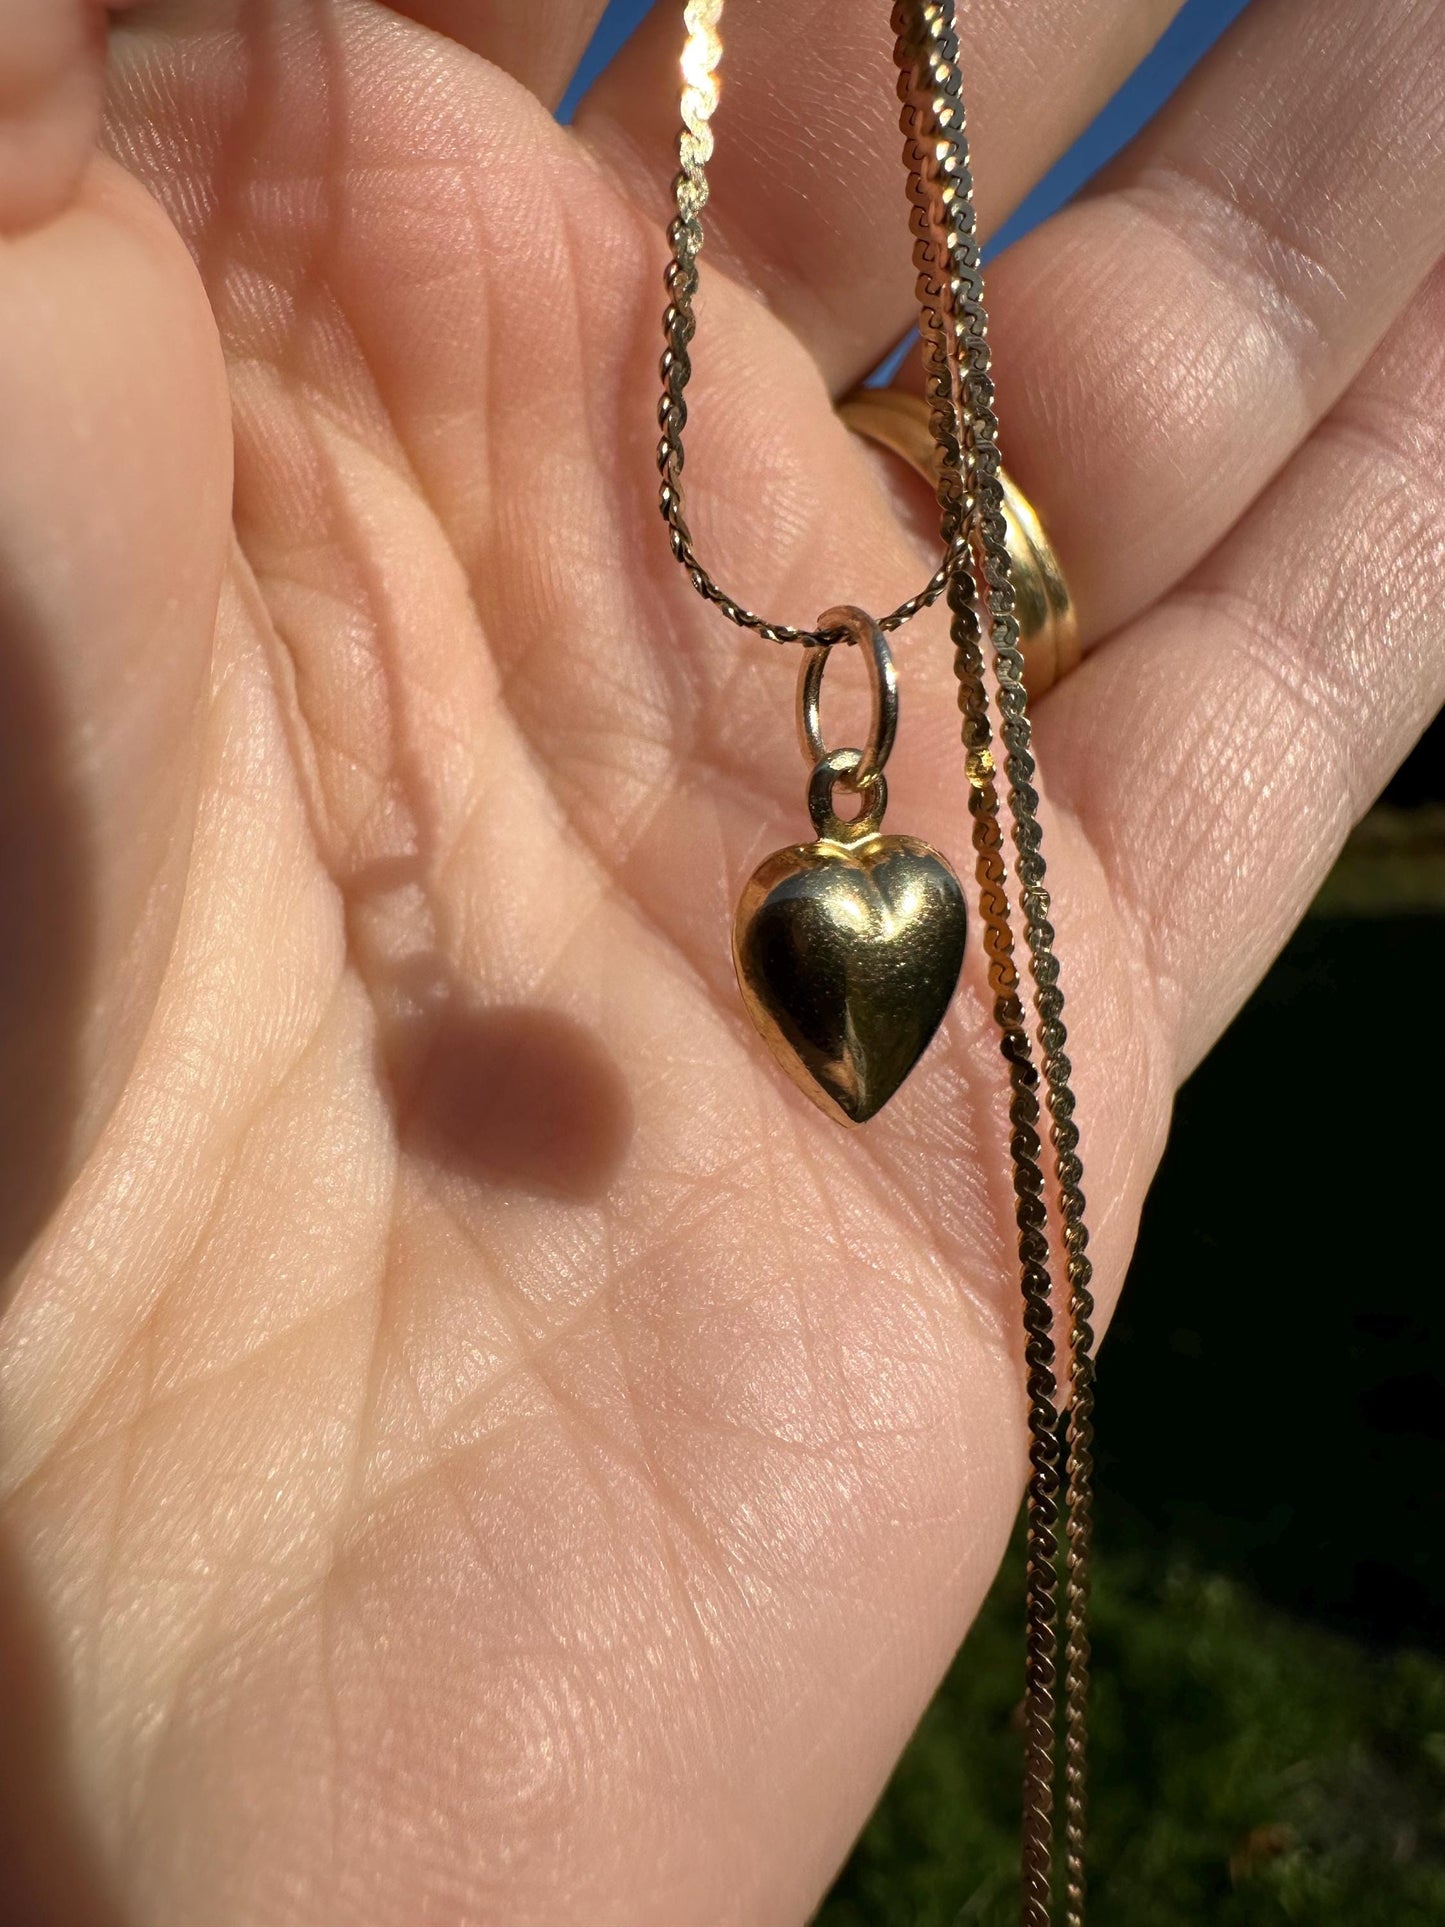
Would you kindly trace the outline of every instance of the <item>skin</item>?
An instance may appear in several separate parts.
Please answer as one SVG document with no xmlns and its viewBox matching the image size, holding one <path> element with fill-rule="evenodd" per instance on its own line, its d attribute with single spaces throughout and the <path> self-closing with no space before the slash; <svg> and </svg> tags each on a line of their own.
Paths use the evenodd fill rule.
<svg viewBox="0 0 1445 1927">
<path fill-rule="evenodd" d="M 738 1007 L 726 941 L 734 894 L 763 853 L 806 832 L 789 656 L 735 632 L 690 593 L 657 523 L 651 459 L 677 20 L 643 31 L 567 132 L 548 113 L 599 9 L 562 0 L 518 14 L 461 0 L 162 0 L 104 20 L 78 0 L 0 0 L 0 853 L 4 890 L 0 1377 L 0 1763 L 9 1919 L 107 1927 L 651 1927 L 806 1919 L 993 1576 L 1022 1488 L 1024 1417 L 999 1077 L 976 944 L 946 1029 L 900 1098 L 862 1135 L 840 1132 L 776 1074 Z M 1089 655 L 1036 713 L 1102 1312 L 1114 1302 L 1178 1080 L 1208 1048 L 1286 938 L 1346 835 L 1445 695 L 1445 14 L 1429 0 L 1257 0 L 1182 95 L 1089 196 L 998 261 L 990 280 L 1007 459 L 1049 524 L 1079 595 Z M 926 507 L 912 478 L 839 427 L 830 404 L 907 326 L 911 297 L 883 8 L 857 0 L 734 5 L 689 448 L 693 533 L 718 574 L 755 605 L 798 621 L 841 599 L 888 607 L 927 572 Z M 1171 11 L 1131 0 L 981 0 L 966 49 L 983 211 L 996 220 L 1108 94 Z M 930 616 L 899 642 L 905 704 L 888 821 L 968 859 L 946 631 Z M 1262 1130 L 1290 1112 L 1261 1067 Z"/>
</svg>

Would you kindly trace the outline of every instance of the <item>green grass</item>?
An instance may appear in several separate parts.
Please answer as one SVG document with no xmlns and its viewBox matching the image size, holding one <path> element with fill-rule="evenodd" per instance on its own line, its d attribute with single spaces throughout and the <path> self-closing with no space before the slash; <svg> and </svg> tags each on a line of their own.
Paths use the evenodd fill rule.
<svg viewBox="0 0 1445 1927">
<path fill-rule="evenodd" d="M 1094 1801 L 1091 1914 L 1103 1927 L 1154 1927 L 1203 1921 L 1226 1927 L 1440 1927 L 1445 1921 L 1445 1662 L 1417 1653 L 1372 1655 L 1350 1640 L 1310 1628 L 1261 1603 L 1238 1581 L 1204 1574 L 1141 1546 L 1100 1559 L 1095 1601 Z M 1012 1554 L 980 1621 L 922 1723 L 870 1825 L 818 1917 L 821 1927 L 958 1927 L 1016 1922 L 1019 1650 L 1022 1566 Z"/>
</svg>

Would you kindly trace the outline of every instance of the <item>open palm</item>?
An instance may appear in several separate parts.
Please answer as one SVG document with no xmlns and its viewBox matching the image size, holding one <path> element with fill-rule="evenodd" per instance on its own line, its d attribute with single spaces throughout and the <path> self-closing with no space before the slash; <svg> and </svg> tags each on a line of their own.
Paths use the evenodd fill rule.
<svg viewBox="0 0 1445 1927">
<path fill-rule="evenodd" d="M 113 26 L 102 159 L 98 25 L 83 0 L 0 5 L 0 346 L 3 747 L 5 1259 L 16 1267 L 0 1321 L 7 1918 L 114 1927 L 432 1927 L 801 1921 L 815 1902 L 989 1582 L 1017 1503 L 1024 1442 L 999 1075 L 976 955 L 943 1036 L 882 1120 L 843 1134 L 794 1094 L 752 1036 L 730 980 L 730 904 L 759 855 L 806 832 L 788 655 L 735 632 L 690 595 L 655 515 L 652 424 L 677 21 L 651 22 L 567 132 L 549 114 L 598 5 L 351 0 L 157 0 Z M 1037 716 L 1103 1302 L 1116 1292 L 1174 1089 L 1283 942 L 1343 837 L 1442 697 L 1445 518 L 1445 16 L 1422 0 L 1265 0 L 1095 194 L 1009 253 L 992 280 L 1007 455 L 1065 555 L 1093 651 Z M 910 283 L 885 13 L 877 0 L 737 0 L 694 396 L 693 531 L 728 586 L 792 621 L 840 600 L 891 606 L 930 566 L 909 484 L 837 425 L 830 403 L 907 325 Z M 966 36 L 985 213 L 1014 200 L 1108 93 L 1173 10 L 1168 0 L 986 0 Z M 905 708 L 890 822 L 967 858 L 964 790 L 942 624 L 925 617 L 900 642 Z M 1289 1114 L 1266 1064 L 1248 1101 Z"/>
</svg>

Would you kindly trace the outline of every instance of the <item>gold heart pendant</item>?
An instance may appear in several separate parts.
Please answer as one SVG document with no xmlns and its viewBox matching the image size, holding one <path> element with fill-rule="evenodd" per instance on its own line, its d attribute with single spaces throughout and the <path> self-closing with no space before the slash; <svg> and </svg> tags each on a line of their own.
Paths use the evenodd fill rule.
<svg viewBox="0 0 1445 1927">
<path fill-rule="evenodd" d="M 893 746 L 897 719 L 897 675 L 882 628 L 861 609 L 842 604 L 819 617 L 819 633 L 830 639 L 805 650 L 798 686 L 800 743 L 812 770 L 807 803 L 818 840 L 776 851 L 757 869 L 742 894 L 734 922 L 733 956 L 743 999 L 759 1031 L 795 1084 L 826 1113 L 849 1126 L 868 1121 L 893 1096 L 923 1053 L 947 1009 L 963 962 L 967 917 L 960 881 L 944 858 L 922 840 L 880 833 L 888 792 L 883 770 Z M 874 698 L 868 748 L 827 750 L 821 733 L 820 700 L 825 667 L 839 646 L 855 645 L 866 659 Z M 861 801 L 858 816 L 841 820 L 833 808 L 834 789 L 841 782 Z"/>
<path fill-rule="evenodd" d="M 894 1095 L 933 1037 L 955 989 L 965 948 L 966 906 L 957 877 L 942 855 L 917 838 L 866 833 L 855 838 L 846 834 L 779 850 L 765 860 L 744 889 L 734 924 L 734 958 L 743 998 L 757 1028 L 794 1082 L 828 1114 L 851 1126 L 868 1121 Z"/>
</svg>

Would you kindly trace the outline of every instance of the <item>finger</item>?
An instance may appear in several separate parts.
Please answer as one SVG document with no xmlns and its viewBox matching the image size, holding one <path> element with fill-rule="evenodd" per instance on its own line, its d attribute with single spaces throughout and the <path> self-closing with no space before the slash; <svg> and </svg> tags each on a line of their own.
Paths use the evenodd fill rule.
<svg viewBox="0 0 1445 1927">
<path fill-rule="evenodd" d="M 0 889 L 9 933 L 0 960 L 0 1271 L 18 1254 L 102 1124 L 143 1026 L 171 936 L 187 843 L 191 774 L 189 738 L 201 690 L 228 509 L 224 394 L 214 336 L 190 260 L 149 199 L 110 164 L 93 161 L 66 212 L 0 250 L 0 759 Z"/>
<path fill-rule="evenodd" d="M 813 350 L 835 390 L 861 377 L 899 339 L 916 315 L 887 8 L 868 0 L 797 0 L 786 6 L 736 2 L 724 15 L 723 96 L 709 210 L 709 257 L 746 280 Z M 964 53 L 965 88 L 978 158 L 980 217 L 986 230 L 1000 221 L 1097 112 L 1177 10 L 1179 0 L 990 0 L 970 16 Z M 578 110 L 577 127 L 653 212 L 662 208 L 674 167 L 681 27 L 676 9 L 662 6 L 602 78 Z"/>
<path fill-rule="evenodd" d="M 73 195 L 94 141 L 99 108 L 104 22 L 100 9 L 89 0 L 0 0 L 0 234 L 34 226 L 52 216 Z"/>
<path fill-rule="evenodd" d="M 1348 832 L 1445 698 L 1445 268 L 1436 271 L 1365 371 L 1236 533 L 1164 603 L 1108 644 L 1058 687 L 1040 713 L 1041 755 L 1056 800 L 1081 820 L 1111 882 L 1114 899 L 1154 984 L 1181 1075 L 1198 1060 L 1254 985 L 1319 886 Z"/>
<path fill-rule="evenodd" d="M 1038 508 L 1071 580 L 1086 638 L 1102 635 L 1152 602 L 1214 546 L 1349 384 L 1445 247 L 1445 13 L 1431 0 L 1406 0 L 1383 16 L 1370 0 L 1326 0 L 1304 9 L 1284 0 L 1251 8 L 1153 128 L 1125 154 L 1099 191 L 1029 236 L 996 263 L 989 279 L 1009 467 Z"/>
<path fill-rule="evenodd" d="M 407 0 L 395 9 L 466 46 L 508 72 L 552 108 L 560 100 L 578 67 L 607 0 L 533 0 L 526 6 L 492 4 L 492 0 Z"/>
<path fill-rule="evenodd" d="M 513 77 L 553 108 L 574 76 L 608 0 L 532 0 L 530 5 L 494 4 L 492 0 L 397 0 L 386 10 L 412 20 L 478 54 Z M 254 34 L 275 26 L 273 7 L 259 10 L 246 0 L 167 0 L 160 15 L 150 6 L 139 7 L 134 24 L 139 37 L 193 17 L 213 32 L 244 29 Z M 312 31 L 327 31 L 322 12 L 307 0 L 287 0 L 287 11 L 307 21 Z M 36 4 L 38 0 L 0 0 L 0 19 L 6 5 Z M 137 7 L 137 0 L 120 0 L 123 6 Z"/>
</svg>

